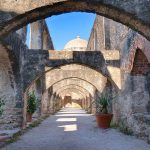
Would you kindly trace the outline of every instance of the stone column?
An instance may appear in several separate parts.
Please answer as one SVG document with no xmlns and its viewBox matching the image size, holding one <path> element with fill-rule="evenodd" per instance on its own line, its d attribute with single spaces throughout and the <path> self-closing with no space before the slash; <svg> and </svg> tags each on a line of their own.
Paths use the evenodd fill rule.
<svg viewBox="0 0 150 150">
<path fill-rule="evenodd" d="M 24 27 L 16 31 L 16 32 L 19 36 L 19 38 L 23 41 L 21 42 L 26 43 L 27 31 L 27 26 L 24 26 Z"/>
<path fill-rule="evenodd" d="M 48 113 L 48 91 L 47 90 L 44 94 L 43 92 L 42 99 L 42 112 L 41 110 L 42 114 L 43 115 Z"/>
<path fill-rule="evenodd" d="M 54 50 L 53 42 L 52 41 L 48 28 L 45 20 L 44 19 L 43 26 L 43 49 L 46 50 Z"/>
<path fill-rule="evenodd" d="M 35 92 L 37 99 L 37 108 L 36 112 L 38 116 L 38 118 L 41 114 L 41 107 L 42 93 L 42 84 L 40 79 L 38 79 L 35 84 L 35 89 L 36 87 Z"/>
<path fill-rule="evenodd" d="M 40 21 L 35 22 L 30 25 L 31 28 L 30 33 L 30 49 L 42 49 L 43 47 L 43 20 L 38 20 Z"/>
</svg>

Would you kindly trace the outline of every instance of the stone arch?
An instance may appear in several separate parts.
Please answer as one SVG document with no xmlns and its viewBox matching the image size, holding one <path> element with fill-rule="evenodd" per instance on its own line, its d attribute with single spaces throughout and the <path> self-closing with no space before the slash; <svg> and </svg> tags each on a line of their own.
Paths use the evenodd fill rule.
<svg viewBox="0 0 150 150">
<path fill-rule="evenodd" d="M 133 65 L 131 72 L 131 75 L 135 76 L 138 75 L 145 75 L 143 76 L 147 75 L 150 64 L 150 62 L 148 62 L 148 60 L 144 54 L 140 49 L 137 49 L 135 55 Z"/>
<path fill-rule="evenodd" d="M 48 80 L 51 80 L 52 84 L 56 82 L 58 81 L 56 80 L 59 80 L 70 77 L 77 78 L 79 78 L 87 81 L 92 84 L 99 90 L 102 85 L 97 81 L 100 81 L 104 79 L 109 80 L 111 80 L 110 82 L 114 82 L 111 79 L 106 77 L 98 72 L 98 71 L 93 69 L 90 67 L 86 65 L 80 64 L 75 64 L 71 63 L 73 64 L 62 65 L 58 67 L 52 68 L 47 68 L 45 72 L 44 72 L 29 84 L 29 85 L 26 89 L 25 91 L 27 91 L 30 87 L 35 81 L 43 76 L 46 76 L 44 77 Z M 66 66 L 70 66 L 68 65 L 77 65 L 81 67 L 81 68 L 85 68 L 84 71 L 86 70 L 87 71 L 83 73 L 86 74 L 85 78 L 82 72 L 82 74 L 78 74 L 80 73 L 76 71 L 73 71 L 69 74 L 67 70 L 62 70 L 61 68 Z M 47 89 L 49 86 L 50 88 L 50 84 L 46 84 Z M 94 77 L 93 80 L 88 80 L 91 78 L 89 77 Z M 115 83 L 111 83 L 117 88 L 118 89 L 114 84 Z M 59 74 L 59 76 L 56 76 L 54 75 Z M 54 78 L 53 79 L 53 80 L 50 79 Z M 60 79 L 57 78 L 59 77 Z M 48 81 L 47 83 L 49 83 Z M 61 74 L 63 75 L 60 75 Z"/>
<path fill-rule="evenodd" d="M 90 106 L 92 101 L 93 101 L 96 94 L 97 94 L 96 92 L 98 91 L 94 85 L 95 84 L 91 84 L 91 83 L 80 78 L 75 78 L 69 77 L 71 78 L 65 78 L 61 80 L 59 80 L 55 83 L 50 86 L 52 87 L 48 87 L 50 88 L 46 90 L 52 89 L 53 91 L 53 93 L 51 93 L 51 97 L 52 97 L 52 94 L 55 93 L 56 93 L 57 89 L 60 89 L 63 85 L 66 86 L 72 86 L 70 85 L 78 86 L 84 88 L 84 90 L 86 90 L 89 95 L 87 95 L 88 104 L 87 102 L 88 107 Z M 51 102 L 51 98 L 49 99 Z M 44 94 L 46 92 L 45 90 Z"/>
<path fill-rule="evenodd" d="M 68 85 L 72 84 L 76 85 L 81 86 L 86 90 L 92 95 L 93 95 L 93 93 L 97 90 L 95 86 L 87 81 L 84 80 L 80 78 L 75 78 L 69 77 L 71 78 L 65 78 L 61 80 L 59 80 L 55 83 L 51 85 L 51 86 L 55 92 L 55 88 L 57 91 L 58 88 L 64 85 Z"/>
<path fill-rule="evenodd" d="M 69 87 L 65 89 L 60 91 L 59 93 L 60 97 L 64 98 L 63 99 L 64 107 L 66 103 L 67 105 L 67 102 L 65 102 L 65 95 L 67 95 L 69 93 L 71 97 L 71 102 L 75 103 L 79 105 L 80 105 L 80 107 L 84 108 L 85 100 L 86 102 L 87 96 L 84 94 L 86 93 L 82 93 L 84 92 L 79 90 L 79 89 Z M 75 94 L 72 95 L 73 92 Z M 73 95 L 77 95 L 75 97 Z"/>
<path fill-rule="evenodd" d="M 132 94 L 133 99 L 135 99 L 132 105 L 133 109 L 132 107 L 134 113 L 147 113 L 147 106 L 149 102 L 150 95 L 149 94 L 149 86 L 150 86 L 149 82 L 149 78 L 150 62 L 142 50 L 136 48 L 135 55 L 132 67 L 130 80 L 131 84 L 131 88 Z M 140 97 L 140 96 L 142 96 L 142 101 Z M 134 98 L 135 97 L 137 98 Z"/>
<path fill-rule="evenodd" d="M 60 87 L 59 89 L 54 89 L 56 90 L 56 94 L 61 90 L 66 88 L 70 88 L 70 87 L 78 89 L 86 94 L 86 96 L 90 95 L 90 92 L 83 87 L 78 85 L 72 84 L 68 84 L 70 85 L 65 85 Z"/>
<path fill-rule="evenodd" d="M 60 80 L 66 79 L 69 78 L 77 78 L 85 81 L 93 85 L 96 89 L 96 93 L 99 92 L 101 93 L 102 92 L 104 88 L 106 83 L 107 83 L 107 78 L 104 76 L 99 72 L 86 65 L 80 64 L 72 64 L 74 63 L 65 65 L 61 65 L 55 68 L 45 68 L 46 71 L 39 77 L 30 84 L 26 90 L 24 95 L 26 96 L 26 94 L 29 88 L 34 84 L 36 80 L 41 78 L 44 78 L 44 81 L 47 81 L 45 85 L 45 91 L 55 83 Z M 80 71 L 75 70 L 71 70 L 70 74 L 69 72 L 64 68 L 72 65 L 77 65 L 78 70 L 80 68 L 81 68 Z M 26 100 L 24 102 L 24 115 L 25 117 L 26 115 Z M 25 119 L 26 120 L 24 116 L 24 122 L 24 123 L 26 122 Z"/>
<path fill-rule="evenodd" d="M 59 91 L 57 94 L 61 95 L 59 94 L 67 90 L 69 90 L 70 92 L 74 92 L 72 91 L 77 92 L 79 93 L 77 94 L 81 93 L 79 94 L 83 96 L 82 98 L 84 98 L 85 100 L 86 96 L 86 92 L 85 94 L 82 90 L 75 88 L 77 87 L 70 87 L 66 88 L 63 88 L 60 90 Z"/>
<path fill-rule="evenodd" d="M 54 94 L 59 95 L 59 91 L 65 88 L 68 88 L 73 87 L 71 88 L 81 89 L 79 90 L 83 92 L 82 93 L 86 94 L 86 97 L 88 97 L 92 98 L 91 94 L 92 96 L 93 94 L 89 91 L 87 90 L 89 89 L 85 89 L 87 88 L 80 86 L 82 85 L 72 84 L 67 84 L 69 85 L 64 85 L 59 87 L 53 88 L 53 93 L 56 93 Z M 52 88 L 52 87 L 53 86 L 49 87 Z M 45 92 L 44 91 L 44 93 L 45 93 Z"/>
<path fill-rule="evenodd" d="M 142 51 L 142 52 L 146 57 L 149 63 L 150 61 L 150 46 L 149 41 L 148 41 L 140 35 L 137 35 L 134 39 L 132 43 L 133 43 L 129 48 L 128 52 L 129 51 L 128 57 L 127 55 L 126 59 L 122 60 L 123 61 L 122 66 L 121 66 L 124 71 L 128 73 L 130 73 L 133 67 L 134 60 L 135 58 L 136 50 L 138 50 L 138 49 Z"/>
<path fill-rule="evenodd" d="M 60 88 L 55 90 L 57 94 L 58 92 L 59 94 L 59 90 L 60 91 L 63 89 L 74 89 L 75 88 L 83 92 L 86 96 L 82 101 L 85 101 L 81 103 L 83 104 L 81 105 L 84 107 L 89 108 L 89 107 L 91 104 L 94 98 L 94 94 L 96 93 L 89 93 L 91 92 L 86 89 L 84 89 L 86 88 L 79 85 L 73 84 L 68 84 L 70 85 L 65 85 L 60 87 Z M 87 105 L 85 106 L 83 106 L 83 105 Z M 69 90 L 68 91 L 69 93 Z"/>
<path fill-rule="evenodd" d="M 124 72 L 123 76 L 124 76 L 123 82 L 124 86 L 122 90 L 119 94 L 122 94 L 118 98 L 118 103 L 116 109 L 117 110 L 118 108 L 119 112 L 119 118 L 122 119 L 126 119 L 126 123 L 129 128 L 132 129 L 133 133 L 136 133 L 139 137 L 141 133 L 145 132 L 146 134 L 141 136 L 144 138 L 148 138 L 149 132 L 147 132 L 147 130 L 149 126 L 147 123 L 147 117 L 149 113 L 148 109 L 150 108 L 149 103 L 150 96 L 148 88 L 149 86 L 149 81 L 148 77 L 149 75 L 150 65 L 149 67 L 150 61 L 149 53 L 150 47 L 149 42 L 139 35 L 138 35 L 133 39 L 133 43 L 129 49 L 129 53 L 127 57 L 126 62 L 123 62 L 122 69 Z M 143 128 L 141 130 L 141 126 L 142 124 Z M 141 121 L 142 119 L 142 123 L 141 125 Z"/>
<path fill-rule="evenodd" d="M 137 31 L 149 39 L 150 38 L 149 19 L 147 16 L 149 16 L 149 12 L 147 7 L 150 3 L 148 1 L 141 4 L 140 1 L 133 2 L 129 1 L 127 6 L 127 2 L 119 1 L 103 1 L 91 0 L 93 1 L 83 0 L 76 1 L 72 0 L 68 0 L 50 1 L 52 0 L 42 1 L 39 0 L 35 2 L 29 1 L 27 3 L 23 2 L 19 2 L 17 1 L 13 2 L 13 5 L 10 5 L 9 2 L 1 3 L 1 9 L 8 12 L 9 11 L 14 13 L 16 17 L 4 23 L 6 24 L 2 26 L 3 31 L 1 29 L 0 35 L 1 37 L 17 29 L 18 29 L 24 25 L 27 25 L 30 21 L 30 23 L 39 19 L 46 18 L 46 17 L 54 15 L 63 13 L 76 11 L 87 12 L 91 12 L 96 13 L 114 20 L 126 25 Z M 143 17 L 143 11 L 145 12 L 145 17 Z M 10 7 L 5 7 L 8 6 Z"/>
</svg>

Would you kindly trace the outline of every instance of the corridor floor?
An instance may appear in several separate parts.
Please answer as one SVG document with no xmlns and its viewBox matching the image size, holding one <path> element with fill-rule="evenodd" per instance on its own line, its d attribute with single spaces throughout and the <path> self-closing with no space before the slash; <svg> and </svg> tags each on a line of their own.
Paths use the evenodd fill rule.
<svg viewBox="0 0 150 150">
<path fill-rule="evenodd" d="M 96 127 L 95 118 L 95 117 L 89 114 L 87 114 L 82 110 L 80 109 L 67 108 L 63 109 L 55 115 L 51 116 L 44 121 L 37 127 L 34 128 L 22 136 L 20 138 L 18 141 L 8 145 L 5 147 L 1 149 L 4 150 L 150 150 L 150 145 L 149 145 L 145 142 L 134 137 L 125 135 L 121 133 L 114 129 L 103 130 Z"/>
</svg>

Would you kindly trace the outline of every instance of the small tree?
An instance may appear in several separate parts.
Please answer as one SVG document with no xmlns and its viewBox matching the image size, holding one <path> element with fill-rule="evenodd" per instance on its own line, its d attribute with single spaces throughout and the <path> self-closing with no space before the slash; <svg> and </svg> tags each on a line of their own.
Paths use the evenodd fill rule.
<svg viewBox="0 0 150 150">
<path fill-rule="evenodd" d="M 30 93 L 28 93 L 27 107 L 27 112 L 31 113 L 32 114 L 35 112 L 36 108 L 36 103 L 37 99 L 35 95 L 34 91 Z"/>
<path fill-rule="evenodd" d="M 4 101 L 1 97 L 0 99 L 0 116 L 3 114 L 5 102 Z"/>
</svg>

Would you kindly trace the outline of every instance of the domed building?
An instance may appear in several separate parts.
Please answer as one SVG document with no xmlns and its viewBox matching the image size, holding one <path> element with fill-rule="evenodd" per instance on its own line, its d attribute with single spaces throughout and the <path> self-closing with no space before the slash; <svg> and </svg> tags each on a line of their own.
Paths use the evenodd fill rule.
<svg viewBox="0 0 150 150">
<path fill-rule="evenodd" d="M 76 39 L 74 39 L 70 41 L 65 45 L 64 50 L 65 51 L 86 51 L 87 46 L 88 42 L 85 40 L 80 38 L 80 36 L 77 36 Z"/>
</svg>

